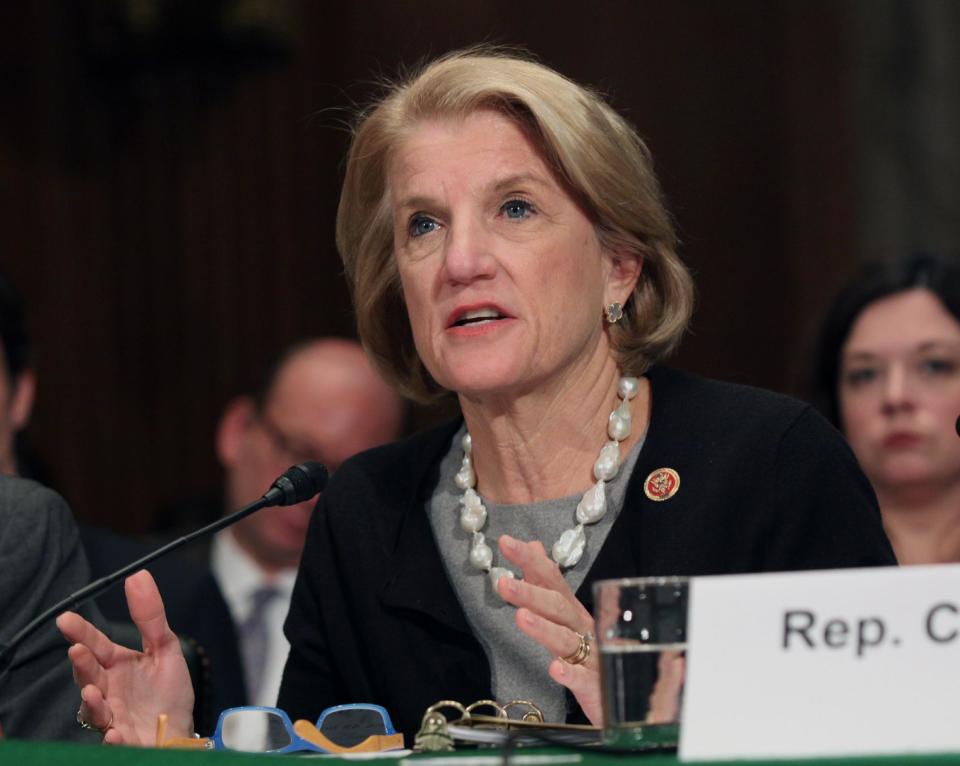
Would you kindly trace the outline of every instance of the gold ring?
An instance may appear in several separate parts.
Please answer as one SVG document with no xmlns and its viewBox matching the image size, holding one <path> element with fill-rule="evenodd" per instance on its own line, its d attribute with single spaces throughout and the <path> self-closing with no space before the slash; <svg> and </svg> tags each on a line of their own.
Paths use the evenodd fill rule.
<svg viewBox="0 0 960 766">
<path fill-rule="evenodd" d="M 590 655 L 592 637 L 590 633 L 583 634 L 575 631 L 579 641 L 577 649 L 569 655 L 559 658 L 563 661 L 573 665 L 578 665 L 584 663 Z"/>
</svg>

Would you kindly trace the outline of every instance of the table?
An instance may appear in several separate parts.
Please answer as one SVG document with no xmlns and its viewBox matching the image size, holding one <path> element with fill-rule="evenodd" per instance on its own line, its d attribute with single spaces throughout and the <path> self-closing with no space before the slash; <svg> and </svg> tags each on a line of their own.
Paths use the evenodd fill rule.
<svg viewBox="0 0 960 766">
<path fill-rule="evenodd" d="M 169 766 L 252 766 L 269 764 L 275 766 L 284 759 L 294 764 L 302 762 L 295 756 L 228 753 L 224 752 L 165 750 L 96 746 L 64 743 L 41 743 L 7 740 L 0 742 L 0 766 L 86 766 Z M 576 751 L 554 749 L 526 748 L 515 752 L 510 761 L 518 766 L 561 766 L 578 763 L 582 766 L 612 766 L 630 763 L 645 766 L 677 766 L 677 756 L 664 754 L 634 755 L 628 757 L 591 753 L 582 754 L 582 760 L 575 761 Z M 748 763 L 752 766 L 960 766 L 960 753 L 939 755 L 905 756 L 738 762 L 716 762 L 715 766 L 734 766 L 739 763 Z M 464 766 L 494 766 L 497 762 L 489 758 L 496 755 L 496 750 L 464 749 L 454 754 L 432 754 L 378 758 L 372 763 L 384 766 L 398 766 L 402 760 L 411 760 L 424 766 L 446 766 L 452 761 L 462 761 Z M 325 762 L 337 761 L 339 766 L 348 761 L 372 765 L 370 761 L 322 756 Z"/>
</svg>

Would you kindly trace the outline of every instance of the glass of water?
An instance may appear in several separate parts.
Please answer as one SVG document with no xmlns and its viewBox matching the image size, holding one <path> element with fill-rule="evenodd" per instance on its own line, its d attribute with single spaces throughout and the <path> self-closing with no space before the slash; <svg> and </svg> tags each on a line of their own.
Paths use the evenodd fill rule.
<svg viewBox="0 0 960 766">
<path fill-rule="evenodd" d="M 641 749 L 673 748 L 678 744 L 685 666 L 688 591 L 688 579 L 680 577 L 655 577 L 598 581 L 594 586 L 596 638 L 600 656 L 605 742 L 613 746 Z"/>
</svg>

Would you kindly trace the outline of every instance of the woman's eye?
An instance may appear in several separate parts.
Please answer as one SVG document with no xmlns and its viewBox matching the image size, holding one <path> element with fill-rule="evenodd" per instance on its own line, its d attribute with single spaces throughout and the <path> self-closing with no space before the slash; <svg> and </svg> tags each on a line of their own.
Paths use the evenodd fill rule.
<svg viewBox="0 0 960 766">
<path fill-rule="evenodd" d="M 436 220 L 424 215 L 416 215 L 411 220 L 409 224 L 409 234 L 413 237 L 419 237 L 435 230 L 439 226 Z"/>
<path fill-rule="evenodd" d="M 951 360 L 939 358 L 932 358 L 921 361 L 920 368 L 923 373 L 930 375 L 948 375 L 954 373 L 957 368 L 956 364 Z"/>
<path fill-rule="evenodd" d="M 507 218 L 516 220 L 525 218 L 534 211 L 532 204 L 525 200 L 521 199 L 513 199 L 504 203 L 501 207 L 501 211 Z"/>
<path fill-rule="evenodd" d="M 878 378 L 879 374 L 878 370 L 871 368 L 856 368 L 847 371 L 844 376 L 846 383 L 851 386 L 856 387 L 864 385 L 874 381 Z"/>
</svg>

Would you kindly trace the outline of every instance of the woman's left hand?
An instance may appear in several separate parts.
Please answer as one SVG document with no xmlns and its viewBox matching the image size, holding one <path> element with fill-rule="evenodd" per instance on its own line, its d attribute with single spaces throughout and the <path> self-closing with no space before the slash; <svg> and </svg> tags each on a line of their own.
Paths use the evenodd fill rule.
<svg viewBox="0 0 960 766">
<path fill-rule="evenodd" d="M 521 631 L 538 642 L 557 658 L 550 665 L 548 671 L 553 679 L 570 690 L 589 720 L 596 725 L 602 725 L 601 695 L 598 658 L 592 651 L 583 663 L 574 665 L 559 658 L 573 655 L 579 648 L 581 635 L 594 635 L 594 621 L 585 607 L 579 602 L 563 577 L 558 566 L 548 555 L 540 541 L 523 542 L 504 534 L 499 541 L 500 550 L 505 559 L 521 570 L 523 580 L 502 577 L 498 583 L 498 592 L 504 600 L 518 607 L 515 619 Z"/>
</svg>

